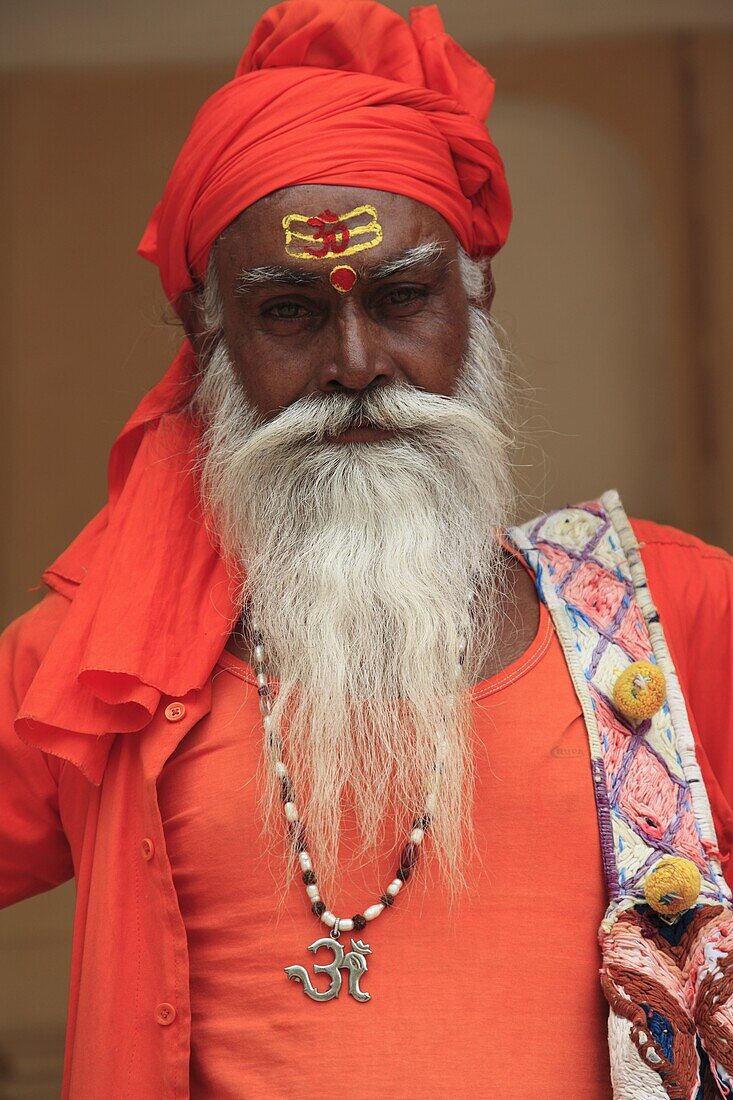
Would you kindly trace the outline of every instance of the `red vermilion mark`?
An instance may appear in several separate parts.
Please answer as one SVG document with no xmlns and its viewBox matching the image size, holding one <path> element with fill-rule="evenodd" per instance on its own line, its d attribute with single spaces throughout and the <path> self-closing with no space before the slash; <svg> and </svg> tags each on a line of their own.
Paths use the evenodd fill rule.
<svg viewBox="0 0 733 1100">
<path fill-rule="evenodd" d="M 304 249 L 307 253 L 315 258 L 321 258 L 331 255 L 338 255 L 344 252 L 347 248 L 350 236 L 349 230 L 336 214 L 326 209 L 322 213 L 307 220 L 308 226 L 313 229 L 313 240 L 322 242 L 320 249 L 304 245 Z"/>
<path fill-rule="evenodd" d="M 339 265 L 332 270 L 329 276 L 329 280 L 332 286 L 340 293 L 349 293 L 353 288 L 357 279 L 357 273 L 351 266 L 345 265 Z"/>
</svg>

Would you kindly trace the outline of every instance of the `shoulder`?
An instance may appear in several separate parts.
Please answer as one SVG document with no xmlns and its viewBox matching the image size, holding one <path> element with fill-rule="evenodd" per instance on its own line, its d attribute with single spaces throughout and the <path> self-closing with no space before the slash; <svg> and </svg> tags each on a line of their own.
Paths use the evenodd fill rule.
<svg viewBox="0 0 733 1100">
<path fill-rule="evenodd" d="M 11 687 L 15 695 L 21 697 L 27 689 L 68 611 L 71 600 L 57 592 L 51 591 L 29 610 L 8 625 L 0 637 L 0 665 L 5 688 Z"/>
<path fill-rule="evenodd" d="M 652 597 L 682 611 L 694 612 L 701 602 L 708 604 L 712 601 L 728 605 L 719 607 L 730 615 L 732 608 L 725 598 L 733 591 L 733 559 L 725 550 L 707 543 L 695 536 L 672 527 L 645 520 L 632 519 L 631 524 L 640 546 L 642 559 L 646 569 Z"/>
<path fill-rule="evenodd" d="M 639 544 L 652 600 L 656 606 L 678 669 L 691 690 L 712 674 L 718 680 L 728 675 L 733 659 L 733 558 L 725 551 L 679 529 L 635 518 L 631 523 Z"/>
<path fill-rule="evenodd" d="M 673 527 L 642 519 L 632 518 L 630 522 L 644 555 L 677 560 L 688 557 L 719 562 L 729 569 L 733 564 L 733 558 L 723 549 L 707 543 L 693 535 Z"/>
</svg>

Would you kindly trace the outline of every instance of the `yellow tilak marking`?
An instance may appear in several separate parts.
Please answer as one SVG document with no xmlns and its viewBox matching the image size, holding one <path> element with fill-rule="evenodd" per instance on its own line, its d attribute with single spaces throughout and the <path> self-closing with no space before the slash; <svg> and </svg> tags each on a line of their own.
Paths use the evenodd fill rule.
<svg viewBox="0 0 733 1100">
<path fill-rule="evenodd" d="M 343 214 L 335 215 L 327 210 L 316 216 L 308 216 L 296 213 L 287 214 L 282 221 L 285 237 L 285 249 L 287 254 L 294 258 L 310 260 L 324 259 L 331 260 L 336 257 L 345 257 L 377 246 L 383 241 L 383 232 L 376 209 L 372 205 L 365 204 Z"/>
</svg>

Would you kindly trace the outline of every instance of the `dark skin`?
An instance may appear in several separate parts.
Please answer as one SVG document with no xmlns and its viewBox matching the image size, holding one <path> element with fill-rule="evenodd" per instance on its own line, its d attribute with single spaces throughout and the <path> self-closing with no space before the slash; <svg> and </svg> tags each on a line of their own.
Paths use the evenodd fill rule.
<svg viewBox="0 0 733 1100">
<path fill-rule="evenodd" d="M 467 343 L 469 303 L 459 273 L 457 243 L 453 231 L 438 213 L 415 200 L 385 192 L 341 186 L 307 185 L 280 190 L 246 209 L 219 237 L 215 261 L 223 303 L 224 335 L 247 396 L 266 420 L 306 395 L 339 392 L 355 393 L 396 382 L 448 397 L 455 392 Z M 377 246 L 346 257 L 333 255 L 320 259 L 296 259 L 286 253 L 282 219 L 293 211 L 310 217 L 326 210 L 341 213 L 367 203 L 376 207 L 384 238 Z M 533 580 L 510 555 L 503 599 L 508 614 L 503 616 L 497 648 L 483 666 L 479 679 L 486 679 L 509 665 L 525 651 L 537 631 L 538 607 Z M 357 273 L 356 285 L 347 293 L 339 293 L 329 282 L 330 273 L 337 264 L 349 264 Z M 186 330 L 196 348 L 202 348 L 202 323 L 199 313 L 185 300 L 180 304 Z M 334 442 L 370 446 L 386 434 L 364 426 L 336 438 Z M 245 642 L 233 635 L 228 647 L 244 660 L 249 657 Z M 483 306 L 488 310 L 494 295 L 491 281 Z M 429 245 L 426 256 L 412 253 L 420 245 Z"/>
</svg>

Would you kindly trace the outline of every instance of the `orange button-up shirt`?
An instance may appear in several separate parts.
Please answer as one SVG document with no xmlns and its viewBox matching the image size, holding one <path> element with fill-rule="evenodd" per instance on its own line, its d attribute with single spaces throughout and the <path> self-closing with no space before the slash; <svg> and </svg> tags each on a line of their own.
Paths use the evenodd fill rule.
<svg viewBox="0 0 733 1100">
<path fill-rule="evenodd" d="M 258 855 L 253 773 L 258 755 L 254 688 L 246 668 L 224 652 L 205 691 L 165 701 L 144 731 L 116 735 L 100 785 L 87 779 L 73 761 L 25 746 L 12 731 L 13 716 L 68 605 L 65 597 L 54 593 L 5 631 L 0 656 L 0 773 L 4 779 L 0 823 L 0 900 L 6 905 L 76 876 L 78 889 L 63 1096 L 76 1100 L 187 1100 L 289 1096 L 297 1086 L 332 1095 L 384 1089 L 399 1097 L 534 1095 L 600 1100 L 611 1096 L 595 933 L 605 903 L 586 739 L 572 686 L 546 613 L 530 650 L 506 671 L 474 689 L 478 782 L 476 822 L 481 859 L 473 876 L 474 891 L 451 915 L 436 885 L 409 884 L 395 907 L 367 929 L 375 953 L 363 985 L 374 997 L 367 1006 L 342 997 L 326 1006 L 313 1004 L 279 972 L 282 966 L 310 959 L 303 949 L 323 931 L 306 907 L 302 886 L 295 882 L 279 918 L 277 882 Z M 731 663 L 733 652 L 733 566 L 728 556 L 672 529 L 635 523 L 651 587 L 688 702 L 723 854 L 733 842 L 733 721 Z M 365 872 L 347 873 L 337 911 L 369 901 Z M 390 870 L 386 859 L 379 869 L 380 884 Z M 239 802 L 228 801 L 250 780 Z"/>
</svg>

